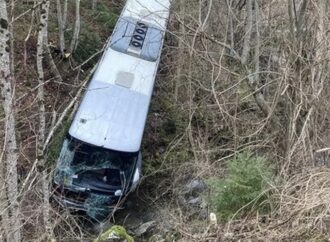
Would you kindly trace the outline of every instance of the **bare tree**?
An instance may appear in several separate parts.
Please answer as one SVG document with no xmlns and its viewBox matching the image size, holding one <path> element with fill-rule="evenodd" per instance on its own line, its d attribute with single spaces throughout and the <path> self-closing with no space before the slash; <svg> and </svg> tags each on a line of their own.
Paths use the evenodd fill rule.
<svg viewBox="0 0 330 242">
<path fill-rule="evenodd" d="M 37 142 L 37 159 L 36 163 L 38 163 L 40 167 L 43 167 L 45 162 L 43 146 L 44 146 L 46 133 L 46 119 L 45 108 L 44 79 L 45 73 L 44 75 L 43 61 L 45 53 L 47 49 L 46 43 L 48 38 L 48 24 L 50 0 L 42 1 L 41 6 L 40 22 L 40 26 L 38 34 L 37 53 L 37 61 L 38 83 L 38 92 L 37 99 L 38 97 L 39 115 L 39 126 Z M 52 227 L 50 223 L 49 212 L 49 183 L 47 171 L 45 168 L 42 171 L 41 178 L 42 188 L 44 200 L 43 201 L 43 217 L 46 231 L 50 238 L 53 238 Z"/>
<path fill-rule="evenodd" d="M 252 6 L 253 4 L 253 0 L 247 0 L 246 9 L 246 14 L 247 14 L 245 26 L 245 32 L 243 48 L 241 58 L 242 64 L 244 65 L 247 63 L 250 52 L 250 50 L 251 46 L 250 46 L 252 30 L 253 26 L 253 10 Z"/>
<path fill-rule="evenodd" d="M 92 10 L 95 10 L 98 0 L 92 0 Z"/>
<path fill-rule="evenodd" d="M 226 0 L 226 1 L 228 12 L 227 19 L 228 17 L 228 25 L 227 29 L 228 33 L 227 35 L 228 41 L 230 45 L 231 49 L 231 50 L 227 50 L 231 56 L 232 55 L 234 54 L 230 51 L 235 49 L 234 31 L 234 16 L 235 14 L 233 6 L 233 0 Z"/>
<path fill-rule="evenodd" d="M 7 184 L 7 187 L 3 187 L 2 191 L 7 190 L 7 194 L 1 193 L 1 201 L 5 204 L 1 204 L 2 208 L 8 206 L 8 213 L 6 208 L 0 212 L 4 214 L 3 218 L 9 218 L 9 221 L 2 219 L 2 223 L 4 226 L 8 241 L 21 241 L 21 222 L 18 198 L 18 179 L 17 172 L 18 150 L 16 138 L 16 134 L 14 110 L 14 101 L 13 80 L 13 73 L 11 73 L 11 65 L 10 52 L 11 48 L 10 43 L 12 43 L 11 38 L 11 34 L 9 31 L 9 26 L 6 0 L 0 0 L 0 56 L 1 54 L 0 63 L 0 77 L 2 101 L 2 105 L 5 116 L 5 137 L 4 148 L 5 166 L 0 167 L 6 172 L 0 171 L 1 175 L 5 174 L 5 179 L 1 180 L 2 184 Z M 6 194 L 8 198 L 7 203 L 5 198 Z"/>
<path fill-rule="evenodd" d="M 62 18 L 63 22 L 63 26 L 65 32 L 67 25 L 68 7 L 68 0 L 64 0 L 63 15 L 63 20 Z"/>
<path fill-rule="evenodd" d="M 174 91 L 174 97 L 176 101 L 178 100 L 179 92 L 180 85 L 183 78 L 183 74 L 182 72 L 184 61 L 183 62 L 184 55 L 183 53 L 185 48 L 184 44 L 185 28 L 184 24 L 185 12 L 185 2 L 184 0 L 180 0 L 179 2 L 178 0 L 179 8 L 179 17 L 181 18 L 180 29 L 180 38 L 177 40 L 179 41 L 178 46 L 179 53 L 178 54 L 178 58 L 176 72 L 176 79 Z"/>
<path fill-rule="evenodd" d="M 64 34 L 65 24 L 63 20 L 63 18 L 61 2 L 60 0 L 56 0 L 57 11 L 57 15 L 59 31 L 60 49 L 61 55 L 64 56 L 65 44 L 65 39 Z"/>
<path fill-rule="evenodd" d="M 40 24 L 38 35 L 37 52 L 37 61 L 38 83 L 39 84 L 38 91 L 39 113 L 39 126 L 37 151 L 39 159 L 43 159 L 43 152 L 40 148 L 44 142 L 46 122 L 45 120 L 45 116 L 44 93 L 44 75 L 43 63 L 45 52 L 45 38 L 47 34 L 48 19 L 49 7 L 49 1 L 46 1 L 41 5 Z"/>
<path fill-rule="evenodd" d="M 32 31 L 34 26 L 35 14 L 35 10 L 32 10 L 31 19 L 29 29 L 27 34 L 24 40 L 24 61 L 23 61 L 25 69 L 27 66 L 27 55 L 28 57 L 27 48 L 27 43 L 31 36 Z"/>
<path fill-rule="evenodd" d="M 282 168 L 283 171 L 288 170 L 292 164 L 293 157 L 297 152 L 298 150 L 302 151 L 301 158 L 302 161 L 306 161 L 306 153 L 298 147 L 305 141 L 306 133 L 307 129 L 303 128 L 300 124 L 304 122 L 304 117 L 301 115 L 304 102 L 305 89 L 303 86 L 304 81 L 303 68 L 304 68 L 302 64 L 305 50 L 304 45 L 304 41 L 306 30 L 306 24 L 308 1 L 307 0 L 303 0 L 299 6 L 296 5 L 296 1 L 288 0 L 288 8 L 290 36 L 289 40 L 293 50 L 288 50 L 287 54 L 289 63 L 293 68 L 286 69 L 286 71 L 296 78 L 291 78 L 287 80 L 288 84 L 288 88 L 284 92 L 288 101 L 285 110 L 289 118 L 285 125 L 286 127 L 286 146 L 285 151 L 286 163 Z M 309 120 L 311 113 L 308 112 L 307 121 Z M 304 148 L 307 148 L 306 143 Z"/>
<path fill-rule="evenodd" d="M 73 53 L 76 49 L 78 45 L 80 30 L 81 21 L 80 20 L 80 0 L 76 0 L 76 7 L 75 14 L 76 16 L 74 28 L 73 35 L 70 46 L 70 53 Z"/>
<path fill-rule="evenodd" d="M 259 78 L 260 66 L 259 60 L 260 54 L 260 37 L 258 24 L 259 12 L 259 8 L 257 0 L 246 0 L 246 23 L 242 54 L 238 58 L 243 66 L 247 71 L 247 79 L 249 87 L 250 87 L 254 97 L 257 104 L 264 114 L 268 117 L 272 114 L 271 108 L 268 104 L 260 88 L 260 82 Z M 255 68 L 251 69 L 248 62 L 251 51 L 251 42 L 255 42 L 254 54 Z M 273 117 L 272 119 L 274 126 L 279 126 L 279 123 L 276 117 Z M 255 33 L 252 40 L 252 32 L 256 32 Z"/>
</svg>

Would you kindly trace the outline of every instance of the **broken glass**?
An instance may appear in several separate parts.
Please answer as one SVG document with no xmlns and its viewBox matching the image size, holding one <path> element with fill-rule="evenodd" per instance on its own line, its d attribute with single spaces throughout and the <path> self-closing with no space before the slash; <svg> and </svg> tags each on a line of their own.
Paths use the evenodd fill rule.
<svg viewBox="0 0 330 242">
<path fill-rule="evenodd" d="M 114 151 L 100 147 L 90 145 L 68 136 L 64 141 L 60 155 L 54 175 L 54 182 L 65 189 L 74 191 L 87 193 L 86 200 L 77 202 L 78 201 L 70 201 L 70 204 L 75 203 L 74 206 L 85 210 L 90 217 L 97 218 L 108 215 L 113 208 L 113 206 L 125 192 L 131 184 L 132 174 L 135 169 L 138 153 L 127 153 Z"/>
</svg>

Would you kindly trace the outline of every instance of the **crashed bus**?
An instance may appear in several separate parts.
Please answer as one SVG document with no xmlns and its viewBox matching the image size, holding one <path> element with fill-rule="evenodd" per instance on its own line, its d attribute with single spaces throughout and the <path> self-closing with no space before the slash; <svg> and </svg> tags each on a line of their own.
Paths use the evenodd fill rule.
<svg viewBox="0 0 330 242">
<path fill-rule="evenodd" d="M 91 217 L 98 218 L 111 213 L 125 196 L 136 188 L 141 176 L 142 158 L 140 149 L 158 67 L 169 15 L 170 0 L 128 0 L 120 16 L 83 98 L 73 120 L 63 144 L 53 176 L 54 192 L 54 197 L 61 205 L 72 209 L 84 211 Z"/>
</svg>

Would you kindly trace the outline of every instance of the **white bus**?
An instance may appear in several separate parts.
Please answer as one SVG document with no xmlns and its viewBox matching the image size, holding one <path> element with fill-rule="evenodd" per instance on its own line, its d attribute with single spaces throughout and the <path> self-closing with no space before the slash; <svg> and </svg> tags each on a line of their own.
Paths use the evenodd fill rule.
<svg viewBox="0 0 330 242">
<path fill-rule="evenodd" d="M 88 215 L 95 218 L 111 212 L 122 198 L 129 192 L 135 189 L 140 179 L 141 174 L 142 158 L 140 150 L 149 107 L 161 54 L 169 14 L 170 0 L 128 0 L 121 14 L 103 55 L 92 78 L 68 132 L 59 156 L 53 179 L 55 187 L 54 197 L 62 205 L 74 209 L 86 211 Z"/>
</svg>

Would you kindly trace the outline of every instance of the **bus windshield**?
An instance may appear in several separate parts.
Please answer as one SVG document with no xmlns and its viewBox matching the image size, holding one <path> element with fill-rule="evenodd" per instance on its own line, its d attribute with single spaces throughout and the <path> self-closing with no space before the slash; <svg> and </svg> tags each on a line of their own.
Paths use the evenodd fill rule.
<svg viewBox="0 0 330 242">
<path fill-rule="evenodd" d="M 55 180 L 68 186 L 79 183 L 80 186 L 91 184 L 95 184 L 99 179 L 103 184 L 98 183 L 98 189 L 104 190 L 109 189 L 108 185 L 115 186 L 121 185 L 120 174 L 122 172 L 128 181 L 130 176 L 131 176 L 136 164 L 138 153 L 128 153 L 110 150 L 102 147 L 99 147 L 88 144 L 76 139 L 69 135 L 65 140 L 60 155 L 57 170 L 55 173 Z"/>
<path fill-rule="evenodd" d="M 92 168 L 98 168 L 106 166 L 106 167 L 119 169 L 124 171 L 130 168 L 135 161 L 139 153 L 129 153 L 116 151 L 107 149 L 100 147 L 95 146 L 85 143 L 70 136 L 67 137 L 63 148 L 66 150 L 62 150 L 69 153 L 71 158 L 71 163 L 70 161 L 71 166 L 84 166 Z"/>
</svg>

